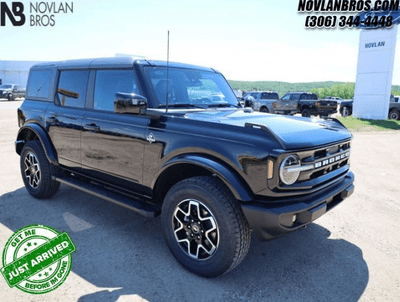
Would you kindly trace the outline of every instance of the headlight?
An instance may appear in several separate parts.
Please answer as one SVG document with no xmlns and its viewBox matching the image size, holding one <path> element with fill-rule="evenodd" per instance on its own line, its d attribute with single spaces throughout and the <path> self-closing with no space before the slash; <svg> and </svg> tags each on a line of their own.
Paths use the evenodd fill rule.
<svg viewBox="0 0 400 302">
<path fill-rule="evenodd" d="M 296 182 L 300 174 L 300 173 L 301 172 L 296 169 L 289 169 L 292 168 L 297 168 L 301 166 L 300 159 L 297 157 L 299 156 L 291 155 L 284 159 L 280 166 L 280 170 L 279 172 L 281 181 L 287 185 L 291 185 Z"/>
<path fill-rule="evenodd" d="M 296 155 L 290 155 L 284 159 L 281 164 L 279 169 L 279 173 L 281 181 L 287 185 L 291 185 L 297 181 L 301 172 L 310 170 L 314 168 L 314 165 L 310 164 L 302 166 L 299 157 Z"/>
</svg>

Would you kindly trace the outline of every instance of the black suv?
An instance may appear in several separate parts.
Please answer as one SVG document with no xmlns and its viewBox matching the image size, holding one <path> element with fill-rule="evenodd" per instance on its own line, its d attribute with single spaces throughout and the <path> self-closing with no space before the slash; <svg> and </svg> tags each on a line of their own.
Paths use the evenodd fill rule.
<svg viewBox="0 0 400 302">
<path fill-rule="evenodd" d="M 16 151 L 20 156 L 20 169 L 27 191 L 36 198 L 50 198 L 56 193 L 62 183 L 110 201 L 146 216 L 161 216 L 163 232 L 171 252 L 184 267 L 200 276 L 211 277 L 221 275 L 233 269 L 243 260 L 250 246 L 251 230 L 264 239 L 272 239 L 301 228 L 323 215 L 352 194 L 354 177 L 349 168 L 349 160 L 352 136 L 341 123 L 333 119 L 313 123 L 298 117 L 268 115 L 238 106 L 236 97 L 223 75 L 213 69 L 183 64 L 119 57 L 112 58 L 43 63 L 30 68 L 26 98 L 18 111 L 19 131 L 16 142 Z"/>
<path fill-rule="evenodd" d="M 320 115 L 321 117 L 336 113 L 337 111 L 337 102 L 333 100 L 318 100 L 318 96 L 314 93 L 300 92 L 288 92 L 281 100 L 288 100 L 297 101 L 298 105 L 298 112 L 302 114 L 303 117 L 311 117 L 311 115 Z"/>
</svg>

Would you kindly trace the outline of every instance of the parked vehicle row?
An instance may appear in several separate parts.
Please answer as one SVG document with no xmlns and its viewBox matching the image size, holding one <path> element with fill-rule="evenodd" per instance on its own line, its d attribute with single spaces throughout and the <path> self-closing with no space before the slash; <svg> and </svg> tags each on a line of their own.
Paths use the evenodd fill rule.
<svg viewBox="0 0 400 302">
<path fill-rule="evenodd" d="M 388 114 L 388 119 L 396 120 L 400 120 L 400 101 L 399 103 L 400 96 L 395 96 L 391 95 Z M 341 102 L 340 107 L 340 112 L 343 117 L 347 117 L 353 114 L 353 100 L 350 101 L 345 101 Z"/>
<path fill-rule="evenodd" d="M 24 89 L 21 85 L 13 84 L 4 84 L 0 86 L 0 99 L 3 98 L 8 99 L 8 101 L 12 101 L 16 99 L 17 98 L 21 98 L 25 97 L 25 87 Z"/>
<path fill-rule="evenodd" d="M 279 114 L 292 115 L 299 113 L 304 117 L 311 117 L 311 115 L 327 116 L 337 112 L 337 102 L 334 100 L 319 100 L 317 95 L 315 93 L 299 92 L 289 92 L 280 99 L 277 92 L 271 91 L 250 91 L 244 96 L 247 101 L 247 105 L 252 107 L 254 110 L 262 112 Z"/>
</svg>

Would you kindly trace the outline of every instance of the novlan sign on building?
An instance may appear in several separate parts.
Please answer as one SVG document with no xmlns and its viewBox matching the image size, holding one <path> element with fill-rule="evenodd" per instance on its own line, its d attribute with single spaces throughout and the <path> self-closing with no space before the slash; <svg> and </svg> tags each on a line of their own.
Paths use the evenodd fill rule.
<svg viewBox="0 0 400 302">
<path fill-rule="evenodd" d="M 398 25 L 394 25 L 391 29 L 362 29 L 360 35 L 358 62 L 353 109 L 353 117 L 371 119 L 379 119 L 386 120 L 388 116 L 389 105 L 391 93 L 392 80 L 396 43 Z"/>
<path fill-rule="evenodd" d="M 389 9 L 389 5 L 384 11 L 383 4 L 380 10 L 371 10 L 362 12 L 357 15 L 361 21 L 358 27 L 362 29 L 360 35 L 359 49 L 357 71 L 353 109 L 354 117 L 370 119 L 377 119 L 386 120 L 388 116 L 389 105 L 391 97 L 391 91 L 395 53 L 398 25 L 400 22 L 400 12 L 399 1 L 392 1 L 393 7 Z M 386 18 L 390 18 L 393 25 L 391 28 L 381 28 L 379 23 L 370 22 L 371 24 L 367 25 L 368 18 L 373 20 L 383 16 Z M 382 4 L 384 2 L 378 1 Z"/>
</svg>

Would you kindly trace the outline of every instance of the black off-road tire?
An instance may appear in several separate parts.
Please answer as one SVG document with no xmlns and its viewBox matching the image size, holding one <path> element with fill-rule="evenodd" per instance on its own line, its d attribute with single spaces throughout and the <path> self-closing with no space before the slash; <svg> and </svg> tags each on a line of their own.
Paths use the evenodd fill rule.
<svg viewBox="0 0 400 302">
<path fill-rule="evenodd" d="M 260 111 L 265 113 L 269 113 L 269 111 L 267 107 L 262 107 Z"/>
<path fill-rule="evenodd" d="M 14 99 L 13 95 L 11 94 L 9 94 L 8 97 L 8 101 L 13 101 Z"/>
<path fill-rule="evenodd" d="M 350 114 L 350 110 L 349 108 L 345 106 L 345 108 L 344 106 L 341 110 L 341 115 L 344 117 L 348 117 Z"/>
<path fill-rule="evenodd" d="M 388 118 L 394 120 L 399 120 L 400 118 L 400 111 L 396 109 L 392 109 L 389 111 L 389 115 Z"/>
<path fill-rule="evenodd" d="M 307 108 L 303 109 L 301 113 L 302 115 L 302 117 L 311 117 L 311 110 Z"/>
<path fill-rule="evenodd" d="M 234 197 L 222 181 L 213 177 L 194 177 L 179 182 L 170 189 L 165 198 L 162 208 L 162 224 L 167 244 L 170 250 L 179 263 L 191 272 L 204 277 L 215 277 L 226 273 L 234 269 L 245 257 L 250 246 L 251 234 L 248 223 Z M 214 228 L 211 221 L 215 222 Z"/>
<path fill-rule="evenodd" d="M 57 168 L 48 161 L 40 142 L 36 140 L 34 141 L 30 141 L 25 144 L 21 152 L 20 161 L 20 168 L 22 177 L 27 191 L 34 197 L 40 199 L 44 199 L 52 197 L 58 190 L 60 186 L 60 183 L 52 179 L 52 175 L 57 175 Z"/>
</svg>

